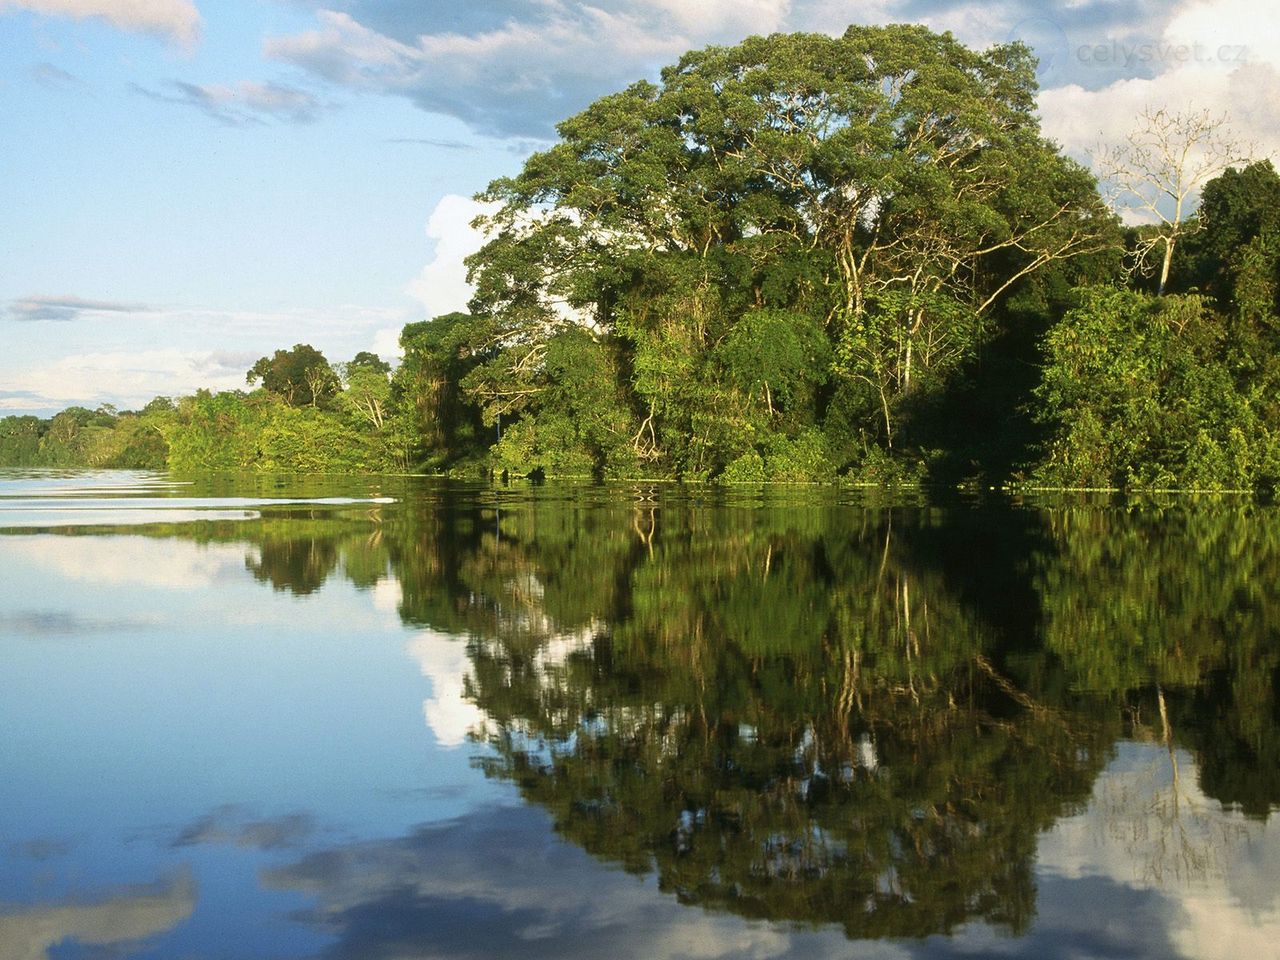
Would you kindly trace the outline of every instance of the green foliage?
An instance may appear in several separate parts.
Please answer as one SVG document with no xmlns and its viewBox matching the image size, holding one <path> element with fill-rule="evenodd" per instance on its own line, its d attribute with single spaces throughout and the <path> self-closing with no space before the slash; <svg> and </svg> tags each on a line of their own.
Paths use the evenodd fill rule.
<svg viewBox="0 0 1280 960">
<path fill-rule="evenodd" d="M 169 467 L 176 472 L 185 473 L 209 471 L 237 471 L 253 468 L 258 456 L 256 435 L 261 426 L 263 401 L 250 401 L 242 392 L 222 392 L 215 394 L 200 389 L 194 396 L 180 400 L 168 438 L 170 447 Z"/>
<path fill-rule="evenodd" d="M 477 322 L 466 313 L 452 313 L 427 321 L 405 325 L 400 337 L 404 357 L 392 380 L 392 403 L 399 410 L 395 431 L 405 459 L 410 464 L 431 469 L 443 469 L 477 452 L 487 434 L 476 409 L 463 398 L 461 385 L 463 378 L 475 367 L 477 354 L 483 354 L 486 348 L 478 341 Z"/>
<path fill-rule="evenodd" d="M 86 451 L 85 459 L 90 467 L 163 470 L 168 464 L 168 445 L 164 432 L 168 420 L 164 413 L 151 412 L 140 414 L 122 414 L 111 430 L 98 432 L 95 436 L 92 448 Z"/>
<path fill-rule="evenodd" d="M 817 429 L 807 428 L 791 439 L 781 434 L 770 434 L 763 437 L 758 449 L 750 449 L 725 467 L 716 479 L 721 483 L 734 484 L 771 482 L 784 483 L 802 483 L 829 482 L 835 479 L 835 470 L 826 440 Z"/>
<path fill-rule="evenodd" d="M 822 434 L 817 429 L 809 428 L 802 431 L 792 438 L 777 438 L 766 445 L 769 477 L 774 482 L 792 483 L 809 482 L 826 482 L 834 479 L 835 467 L 830 457 L 828 445 Z"/>
<path fill-rule="evenodd" d="M 382 467 L 372 446 L 363 436 L 355 435 L 337 418 L 320 410 L 273 405 L 262 409 L 265 416 L 257 433 L 254 467 L 268 471 L 310 473 L 352 473 L 376 471 Z"/>
<path fill-rule="evenodd" d="M 1047 334 L 1047 361 L 1037 397 L 1053 432 L 1036 479 L 1055 485 L 1094 487 L 1188 487 L 1204 489 L 1247 489 L 1273 483 L 1280 471 L 1280 443 L 1273 420 L 1262 416 L 1256 392 L 1249 384 L 1237 384 L 1225 359 L 1223 326 L 1195 296 L 1154 298 L 1138 293 L 1107 288 L 1081 289 L 1078 304 Z"/>
<path fill-rule="evenodd" d="M 726 466 L 719 476 L 720 482 L 728 484 L 755 484 L 764 482 L 767 478 L 764 459 L 756 450 L 752 449 L 743 454 Z"/>
<path fill-rule="evenodd" d="M 349 373 L 358 370 L 365 370 L 388 377 L 392 371 L 391 364 L 381 359 L 378 355 L 368 351 L 359 351 L 345 367 Z"/>
<path fill-rule="evenodd" d="M 388 451 L 373 438 L 355 431 L 338 416 L 320 409 L 292 407 L 281 400 L 229 392 L 214 394 L 201 390 L 193 397 L 182 399 L 169 432 L 169 468 L 180 473 L 257 470 L 310 473 L 374 472 L 391 468 Z"/>
<path fill-rule="evenodd" d="M 251 385 L 260 380 L 265 390 L 294 406 L 319 406 L 329 400 L 337 393 L 339 386 L 338 378 L 323 355 L 309 344 L 297 344 L 289 350 L 276 350 L 272 356 L 260 358 L 247 373 L 246 382 Z"/>
<path fill-rule="evenodd" d="M 777 35 L 689 53 L 662 73 L 662 84 L 641 83 L 598 101 L 560 126 L 561 141 L 531 158 L 517 177 L 495 181 L 484 196 L 502 205 L 487 221 L 491 240 L 470 262 L 477 287 L 471 348 L 479 363 L 463 384 L 490 424 L 517 416 L 543 419 L 547 345 L 570 328 L 586 329 L 617 356 L 621 407 L 635 412 L 632 458 L 688 478 L 752 473 L 752 451 L 765 460 L 770 437 L 823 428 L 831 392 L 869 391 L 871 403 L 841 404 L 832 453 L 849 457 L 853 428 L 860 444 L 891 444 L 906 394 L 938 390 L 960 363 L 974 355 L 1003 296 L 1046 266 L 1100 250 L 1111 226 L 1088 175 L 1040 137 L 1034 113 L 1034 64 L 1025 48 L 1013 44 L 980 54 L 920 27 L 850 28 L 843 37 Z M 540 443 L 528 428 L 511 440 L 503 462 L 523 458 Z"/>
<path fill-rule="evenodd" d="M 22 416 L 7 416 L 0 420 L 0 465 L 22 467 L 41 465 L 40 439 L 43 425 L 41 420 L 35 416 L 26 415 Z"/>
<path fill-rule="evenodd" d="M 518 418 L 505 422 L 502 437 L 492 453 L 495 468 L 523 475 L 538 471 L 547 476 L 633 476 L 638 466 L 631 440 L 635 425 L 619 386 L 620 373 L 609 347 L 598 342 L 585 331 L 570 328 L 549 339 L 543 349 L 523 355 L 528 369 L 520 374 L 527 393 Z M 478 369 L 470 382 L 475 384 L 487 370 Z"/>
<path fill-rule="evenodd" d="M 344 372 L 344 388 L 337 400 L 337 407 L 357 423 L 377 431 L 383 429 L 391 412 L 392 387 L 387 372 L 368 366 L 357 366 L 352 363 Z"/>
<path fill-rule="evenodd" d="M 1276 315 L 1280 302 L 1276 298 L 1277 245 L 1280 241 L 1280 176 L 1268 160 L 1254 163 L 1238 170 L 1229 169 L 1205 186 L 1193 231 L 1184 243 L 1182 273 L 1190 276 L 1190 283 L 1213 297 L 1223 313 L 1242 308 L 1254 314 Z M 1269 289 L 1270 296 L 1260 295 L 1259 284 Z M 1251 290 L 1239 290 L 1242 283 Z"/>
</svg>

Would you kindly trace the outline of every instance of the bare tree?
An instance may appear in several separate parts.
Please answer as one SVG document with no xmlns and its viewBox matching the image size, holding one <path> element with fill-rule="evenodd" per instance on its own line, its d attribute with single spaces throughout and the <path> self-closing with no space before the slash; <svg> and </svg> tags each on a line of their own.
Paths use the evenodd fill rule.
<svg viewBox="0 0 1280 960">
<path fill-rule="evenodd" d="M 1147 275 L 1152 271 L 1157 253 L 1161 256 L 1158 293 L 1163 294 L 1167 283 L 1174 249 L 1187 230 L 1185 222 L 1198 199 L 1200 188 L 1233 165 L 1247 161 L 1248 153 L 1227 131 L 1227 115 L 1213 116 L 1207 110 L 1179 113 L 1148 107 L 1140 114 L 1138 129 L 1129 134 L 1124 143 L 1101 150 L 1097 165 L 1100 178 L 1110 189 L 1112 205 L 1142 212 L 1154 218 L 1159 229 L 1140 240 L 1134 252 L 1134 268 Z"/>
</svg>

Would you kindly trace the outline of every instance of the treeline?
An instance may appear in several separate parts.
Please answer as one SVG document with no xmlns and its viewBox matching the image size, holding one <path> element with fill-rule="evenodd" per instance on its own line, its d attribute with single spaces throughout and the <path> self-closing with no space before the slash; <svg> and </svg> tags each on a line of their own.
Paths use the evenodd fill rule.
<svg viewBox="0 0 1280 960">
<path fill-rule="evenodd" d="M 1041 135 L 1035 115 L 1035 58 L 1019 43 L 976 52 L 920 26 L 851 27 L 844 36 L 778 35 L 689 53 L 661 76 L 600 100 L 560 125 L 561 140 L 481 195 L 498 205 L 483 221 L 491 239 L 469 262 L 476 292 L 469 311 L 406 326 L 402 361 L 393 374 L 369 354 L 336 371 L 306 344 L 264 359 L 249 372 L 255 393 L 200 394 L 151 412 L 69 411 L 47 424 L 11 417 L 0 429 L 3 462 L 53 462 L 75 448 L 92 465 L 126 465 L 162 451 L 171 469 L 402 470 L 739 481 L 983 482 L 1102 487 L 1271 488 L 1279 478 L 1280 180 L 1269 161 L 1230 168 L 1204 187 L 1197 215 L 1163 226 L 1125 229 L 1103 201 L 1093 176 Z M 1177 139 L 1178 119 L 1155 114 L 1161 137 Z M 1161 254 L 1158 283 L 1141 269 L 1153 249 Z"/>
<path fill-rule="evenodd" d="M 320 352 L 304 343 L 262 359 L 248 374 L 249 384 L 261 379 L 263 385 L 252 391 L 199 392 L 176 400 L 159 396 L 139 411 L 118 411 L 109 405 L 93 410 L 74 406 L 45 421 L 30 415 L 0 419 L 0 464 L 23 467 L 72 467 L 168 469 L 183 473 L 254 470 L 311 473 L 403 472 L 413 466 L 412 445 L 402 419 L 390 416 L 391 366 L 370 353 L 361 353 L 349 363 L 331 365 Z"/>
</svg>

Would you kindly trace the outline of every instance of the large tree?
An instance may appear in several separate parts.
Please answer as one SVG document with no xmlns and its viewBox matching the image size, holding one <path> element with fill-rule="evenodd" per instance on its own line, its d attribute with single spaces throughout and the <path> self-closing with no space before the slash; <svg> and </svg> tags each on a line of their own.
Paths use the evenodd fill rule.
<svg viewBox="0 0 1280 960">
<path fill-rule="evenodd" d="M 290 350 L 276 350 L 272 356 L 260 358 L 247 373 L 246 382 L 251 385 L 261 380 L 264 389 L 279 396 L 292 406 L 316 406 L 336 395 L 339 385 L 337 377 L 322 353 L 308 344 L 295 344 Z"/>
<path fill-rule="evenodd" d="M 476 347 L 495 352 L 473 394 L 491 418 L 517 413 L 535 418 L 549 388 L 544 365 L 549 343 L 568 326 L 622 344 L 622 374 L 634 398 L 633 453 L 693 474 L 713 470 L 769 434 L 793 435 L 821 421 L 831 395 L 851 392 L 883 442 L 893 445 L 902 398 L 945 377 L 974 352 L 1003 296 L 1023 278 L 1052 263 L 1096 249 L 1106 241 L 1110 219 L 1101 206 L 1091 176 L 1040 136 L 1034 109 L 1034 59 L 1019 43 L 979 53 L 919 26 L 852 27 L 840 38 L 806 34 L 778 35 L 689 53 L 652 83 L 643 82 L 598 101 L 560 126 L 561 142 L 531 158 L 518 176 L 493 182 L 484 197 L 501 205 L 485 222 L 492 239 L 472 260 Z"/>
</svg>

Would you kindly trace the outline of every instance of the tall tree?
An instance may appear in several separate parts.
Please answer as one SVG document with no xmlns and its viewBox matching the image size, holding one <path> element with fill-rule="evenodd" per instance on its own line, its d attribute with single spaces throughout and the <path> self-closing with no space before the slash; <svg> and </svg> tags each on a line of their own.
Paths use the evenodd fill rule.
<svg viewBox="0 0 1280 960">
<path fill-rule="evenodd" d="M 1040 136 L 1034 112 L 1034 59 L 1017 43 L 977 53 L 920 26 L 851 27 L 841 39 L 809 34 L 777 35 L 689 53 L 662 73 L 661 84 L 642 83 L 598 101 L 560 126 L 561 142 L 530 159 L 519 176 L 494 182 L 484 196 L 502 206 L 484 221 L 492 240 L 470 261 L 478 290 L 472 311 L 487 318 L 483 343 L 497 352 L 484 405 L 508 413 L 536 409 L 541 390 L 514 378 L 543 364 L 548 339 L 565 326 L 582 326 L 596 338 L 621 340 L 636 408 L 634 451 L 693 474 L 774 432 L 792 433 L 822 418 L 821 369 L 804 389 L 779 387 L 777 365 L 814 331 L 827 342 L 809 357 L 833 356 L 836 380 L 870 393 L 885 442 L 893 444 L 898 401 L 971 357 L 1002 295 L 1043 266 L 1099 248 L 1110 224 L 1089 174 Z M 741 350 L 743 322 L 762 338 L 756 352 Z"/>
<path fill-rule="evenodd" d="M 337 365 L 337 372 L 342 383 L 341 406 L 361 421 L 379 431 L 383 429 L 389 412 L 391 395 L 390 365 L 372 353 L 360 352 L 349 363 Z"/>
<path fill-rule="evenodd" d="M 454 312 L 430 320 L 405 325 L 399 340 L 405 354 L 392 380 L 392 399 L 411 422 L 418 449 L 408 452 L 409 459 L 439 467 L 457 458 L 474 439 L 478 425 L 474 409 L 461 394 L 460 381 L 475 364 L 474 347 L 470 345 L 475 320 L 466 313 Z"/>
</svg>

